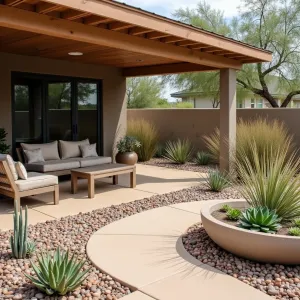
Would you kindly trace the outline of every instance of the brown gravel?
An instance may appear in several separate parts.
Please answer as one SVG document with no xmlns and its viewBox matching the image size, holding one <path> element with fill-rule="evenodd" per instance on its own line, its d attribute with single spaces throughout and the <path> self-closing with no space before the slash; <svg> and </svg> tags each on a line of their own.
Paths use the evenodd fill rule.
<svg viewBox="0 0 300 300">
<path fill-rule="evenodd" d="M 113 206 L 74 216 L 65 217 L 57 220 L 44 222 L 33 226 L 29 226 L 29 238 L 33 240 L 37 243 L 37 251 L 39 252 L 44 249 L 53 250 L 58 246 L 64 249 L 68 248 L 73 252 L 80 253 L 80 256 L 87 259 L 85 250 L 87 242 L 92 234 L 100 228 L 120 219 L 151 209 L 176 203 L 204 200 L 209 200 L 219 198 L 240 198 L 240 195 L 232 188 L 227 189 L 221 193 L 216 193 L 208 191 L 204 186 L 199 186 L 167 194 L 157 195 L 147 198 L 129 203 Z M 28 259 L 21 259 L 17 260 L 12 258 L 8 240 L 13 231 L 7 231 L 5 232 L 0 232 L 0 299 L 29 299 L 33 300 L 42 299 L 64 299 L 75 300 L 73 299 L 113 300 L 118 299 L 130 293 L 130 289 L 107 275 L 93 267 L 89 273 L 88 279 L 74 292 L 67 295 L 68 296 L 58 298 L 46 296 L 29 283 L 22 273 L 26 272 L 34 275 Z M 85 268 L 91 266 L 90 260 L 86 262 Z"/>
<path fill-rule="evenodd" d="M 203 263 L 207 264 L 257 289 L 268 295 L 272 296 L 276 299 L 300 300 L 300 266 L 288 266 L 269 264 L 264 264 L 251 261 L 238 257 L 222 249 L 211 240 L 204 229 L 201 224 L 196 224 L 188 229 L 187 233 L 183 237 L 184 248 L 193 256 Z"/>
<path fill-rule="evenodd" d="M 214 165 L 214 164 L 203 166 L 195 164 L 197 163 L 192 162 L 188 162 L 185 164 L 175 164 L 164 158 L 152 158 L 150 161 L 146 162 L 139 162 L 139 164 L 149 165 L 161 167 L 176 169 L 180 170 L 197 172 L 202 173 L 207 173 L 209 170 L 218 168 L 218 165 Z"/>
</svg>

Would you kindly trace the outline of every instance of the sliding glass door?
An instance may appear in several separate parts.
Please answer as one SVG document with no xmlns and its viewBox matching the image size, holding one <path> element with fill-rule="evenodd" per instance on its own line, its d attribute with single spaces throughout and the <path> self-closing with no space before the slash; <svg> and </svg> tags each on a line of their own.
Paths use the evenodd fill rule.
<svg viewBox="0 0 300 300">
<path fill-rule="evenodd" d="M 56 140 L 65 140 L 74 141 L 89 138 L 91 143 L 97 143 L 99 155 L 102 153 L 102 112 L 101 81 L 78 78 L 68 78 L 56 76 L 19 73 L 12 73 L 13 139 L 14 148 L 19 146 L 20 142 L 33 143 L 49 142 Z"/>
</svg>

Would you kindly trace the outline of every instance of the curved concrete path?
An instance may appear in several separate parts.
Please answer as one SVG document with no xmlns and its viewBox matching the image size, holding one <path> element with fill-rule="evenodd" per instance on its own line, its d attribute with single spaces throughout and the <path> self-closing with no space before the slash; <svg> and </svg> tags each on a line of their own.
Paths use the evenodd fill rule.
<svg viewBox="0 0 300 300">
<path fill-rule="evenodd" d="M 131 300 L 180 300 L 184 299 L 237 300 L 268 300 L 272 298 L 259 291 L 216 269 L 202 263 L 190 255 L 183 247 L 181 236 L 188 227 L 200 221 L 200 211 L 203 201 L 168 206 L 151 210 L 120 220 L 102 228 L 93 235 L 87 244 L 87 253 L 91 261 L 100 269 L 132 288 L 136 291 L 122 299 Z"/>
</svg>

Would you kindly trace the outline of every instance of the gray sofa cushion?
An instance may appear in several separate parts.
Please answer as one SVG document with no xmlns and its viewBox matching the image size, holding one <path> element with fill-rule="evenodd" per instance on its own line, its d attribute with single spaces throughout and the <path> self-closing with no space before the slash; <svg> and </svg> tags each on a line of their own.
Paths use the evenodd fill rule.
<svg viewBox="0 0 300 300">
<path fill-rule="evenodd" d="M 21 143 L 21 146 L 23 150 L 32 150 L 41 149 L 43 156 L 45 161 L 52 160 L 60 160 L 59 154 L 58 151 L 58 143 L 57 141 L 53 141 L 55 142 L 40 144 L 29 144 Z"/>
<path fill-rule="evenodd" d="M 42 175 L 38 173 L 30 172 L 28 174 L 28 178 L 25 180 L 19 180 L 15 181 L 16 184 L 20 192 L 21 191 L 25 191 L 34 189 L 39 188 L 41 188 L 58 184 L 58 178 L 57 176 L 49 175 Z"/>
<path fill-rule="evenodd" d="M 78 159 L 72 159 L 48 161 L 30 164 L 25 164 L 26 169 L 29 171 L 38 172 L 42 173 L 60 171 L 80 168 L 80 163 Z"/>
<path fill-rule="evenodd" d="M 40 162 L 44 162 L 45 160 L 43 156 L 42 150 L 40 149 L 36 149 L 34 150 L 23 150 L 26 158 L 26 161 L 28 164 Z"/>
<path fill-rule="evenodd" d="M 79 146 L 82 145 L 89 145 L 89 139 L 85 139 L 87 140 L 79 141 L 64 141 L 60 140 L 59 142 L 59 146 L 61 157 L 61 159 L 67 159 L 71 158 L 80 157 L 81 156 L 81 152 Z"/>
<path fill-rule="evenodd" d="M 112 163 L 112 158 L 110 157 L 103 157 L 99 156 L 101 157 L 96 157 L 80 158 L 80 166 L 81 168 L 94 166 L 103 164 Z"/>
<path fill-rule="evenodd" d="M 97 150 L 96 151 L 97 144 L 91 144 L 89 145 L 80 145 L 79 147 L 81 152 L 81 156 L 84 158 L 91 157 L 98 157 Z"/>
</svg>

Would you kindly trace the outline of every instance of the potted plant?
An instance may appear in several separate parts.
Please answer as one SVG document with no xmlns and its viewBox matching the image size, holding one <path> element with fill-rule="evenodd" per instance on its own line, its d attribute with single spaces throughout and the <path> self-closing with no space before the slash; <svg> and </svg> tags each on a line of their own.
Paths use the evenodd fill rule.
<svg viewBox="0 0 300 300">
<path fill-rule="evenodd" d="M 140 147 L 141 145 L 139 141 L 135 138 L 130 136 L 126 136 L 120 140 L 117 144 L 118 153 L 116 156 L 116 162 L 118 163 L 132 165 L 136 164 L 138 160 L 138 156 L 134 150 L 135 149 Z"/>
</svg>

